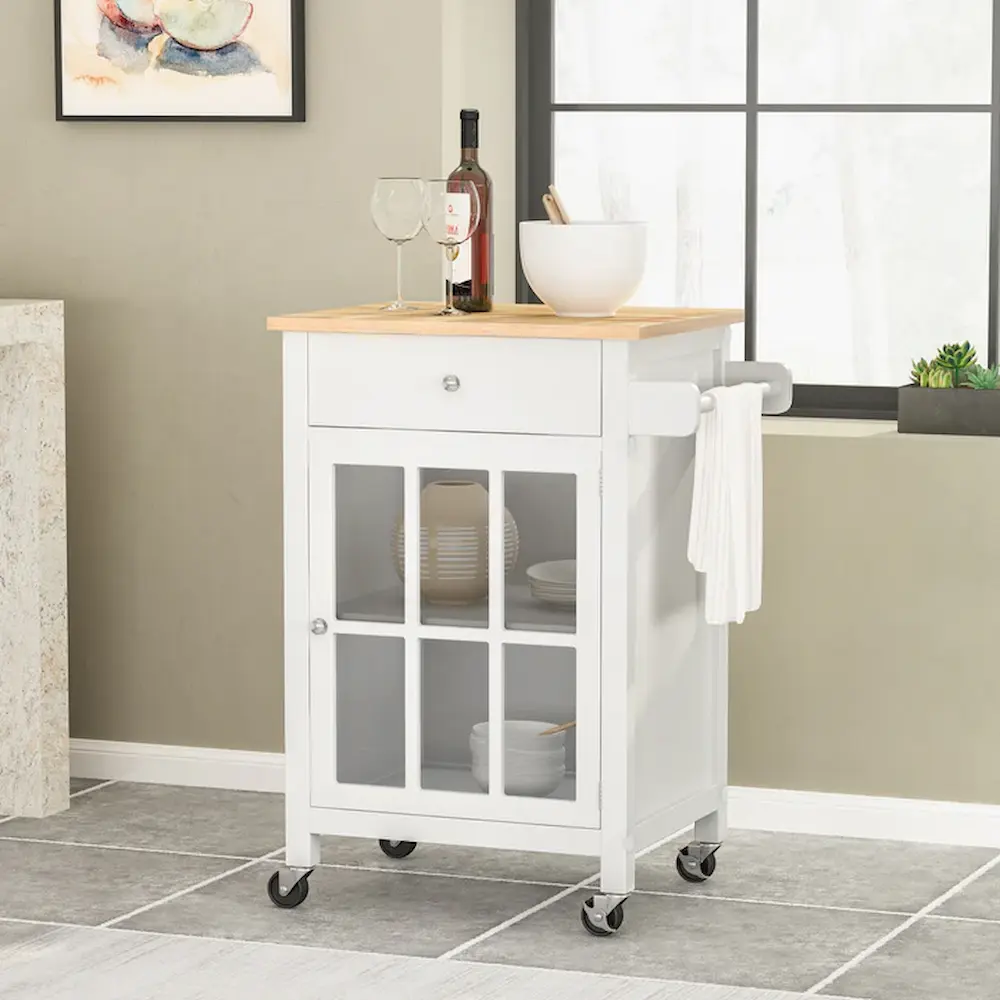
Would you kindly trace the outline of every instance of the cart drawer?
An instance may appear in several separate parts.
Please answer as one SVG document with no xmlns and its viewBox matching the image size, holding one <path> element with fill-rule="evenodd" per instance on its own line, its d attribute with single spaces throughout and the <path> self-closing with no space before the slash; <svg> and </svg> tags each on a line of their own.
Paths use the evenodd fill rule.
<svg viewBox="0 0 1000 1000">
<path fill-rule="evenodd" d="M 346 334 L 309 334 L 309 421 L 314 426 L 415 429 L 585 436 L 601 435 L 601 345 L 599 341 L 537 340 L 505 338 Z"/>
</svg>

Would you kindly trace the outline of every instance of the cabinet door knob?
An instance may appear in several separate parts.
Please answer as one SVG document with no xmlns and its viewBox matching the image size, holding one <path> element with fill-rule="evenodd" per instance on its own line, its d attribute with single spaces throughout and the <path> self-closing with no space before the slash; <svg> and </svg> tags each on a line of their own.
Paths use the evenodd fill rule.
<svg viewBox="0 0 1000 1000">
<path fill-rule="evenodd" d="M 324 635 L 328 630 L 328 623 L 323 618 L 315 618 L 311 624 L 311 630 L 314 635 Z"/>
<path fill-rule="evenodd" d="M 449 374 L 444 377 L 442 381 L 443 388 L 448 392 L 455 392 L 459 390 L 461 385 L 460 380 L 457 375 Z"/>
</svg>

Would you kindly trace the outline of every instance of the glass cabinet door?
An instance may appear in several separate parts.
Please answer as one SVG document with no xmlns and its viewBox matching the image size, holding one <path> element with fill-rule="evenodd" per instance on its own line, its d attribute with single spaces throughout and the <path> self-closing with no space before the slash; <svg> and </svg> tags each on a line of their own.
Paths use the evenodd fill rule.
<svg viewBox="0 0 1000 1000">
<path fill-rule="evenodd" d="M 598 439 L 314 429 L 310 449 L 310 620 L 328 626 L 313 630 L 310 648 L 312 795 L 315 806 L 592 827 L 598 826 L 599 738 L 599 687 L 600 443 Z"/>
</svg>

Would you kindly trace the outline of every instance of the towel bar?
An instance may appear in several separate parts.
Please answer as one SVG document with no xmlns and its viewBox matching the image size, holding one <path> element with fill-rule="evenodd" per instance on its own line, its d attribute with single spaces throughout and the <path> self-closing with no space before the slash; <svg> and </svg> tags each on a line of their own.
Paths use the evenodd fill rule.
<svg viewBox="0 0 1000 1000">
<path fill-rule="evenodd" d="M 707 412 L 715 409 L 716 401 L 709 393 L 703 393 L 700 398 L 700 408 L 701 412 Z M 769 383 L 759 383 L 763 386 L 765 398 L 770 396 L 775 395 L 773 388 Z M 766 402 L 765 404 L 765 413 L 766 411 Z"/>
<path fill-rule="evenodd" d="M 640 381 L 631 382 L 629 389 L 629 433 L 634 436 L 685 437 L 696 433 L 702 414 L 713 408 L 714 402 L 695 382 L 675 381 Z M 779 414 L 788 410 L 792 401 L 793 386 L 791 372 L 784 365 L 766 362 L 729 362 L 724 365 L 723 385 L 733 385 L 748 382 L 762 383 L 765 387 L 762 410 L 765 415 Z"/>
</svg>

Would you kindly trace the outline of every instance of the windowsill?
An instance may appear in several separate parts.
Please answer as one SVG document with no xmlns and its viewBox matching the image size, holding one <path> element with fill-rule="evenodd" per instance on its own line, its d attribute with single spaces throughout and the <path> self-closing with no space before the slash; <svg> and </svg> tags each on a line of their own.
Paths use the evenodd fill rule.
<svg viewBox="0 0 1000 1000">
<path fill-rule="evenodd" d="M 815 417 L 794 417 L 772 416 L 763 419 L 763 432 L 765 436 L 802 436 L 824 438 L 892 439 L 920 442 L 934 441 L 939 443 L 968 441 L 995 442 L 984 447 L 1000 448 L 1000 437 L 930 434 L 898 433 L 896 420 L 823 418 Z"/>
<path fill-rule="evenodd" d="M 809 417 L 793 417 L 775 416 L 763 418 L 763 431 L 765 435 L 805 436 L 845 438 L 861 438 L 894 436 L 898 434 L 896 420 L 848 419 Z"/>
</svg>

